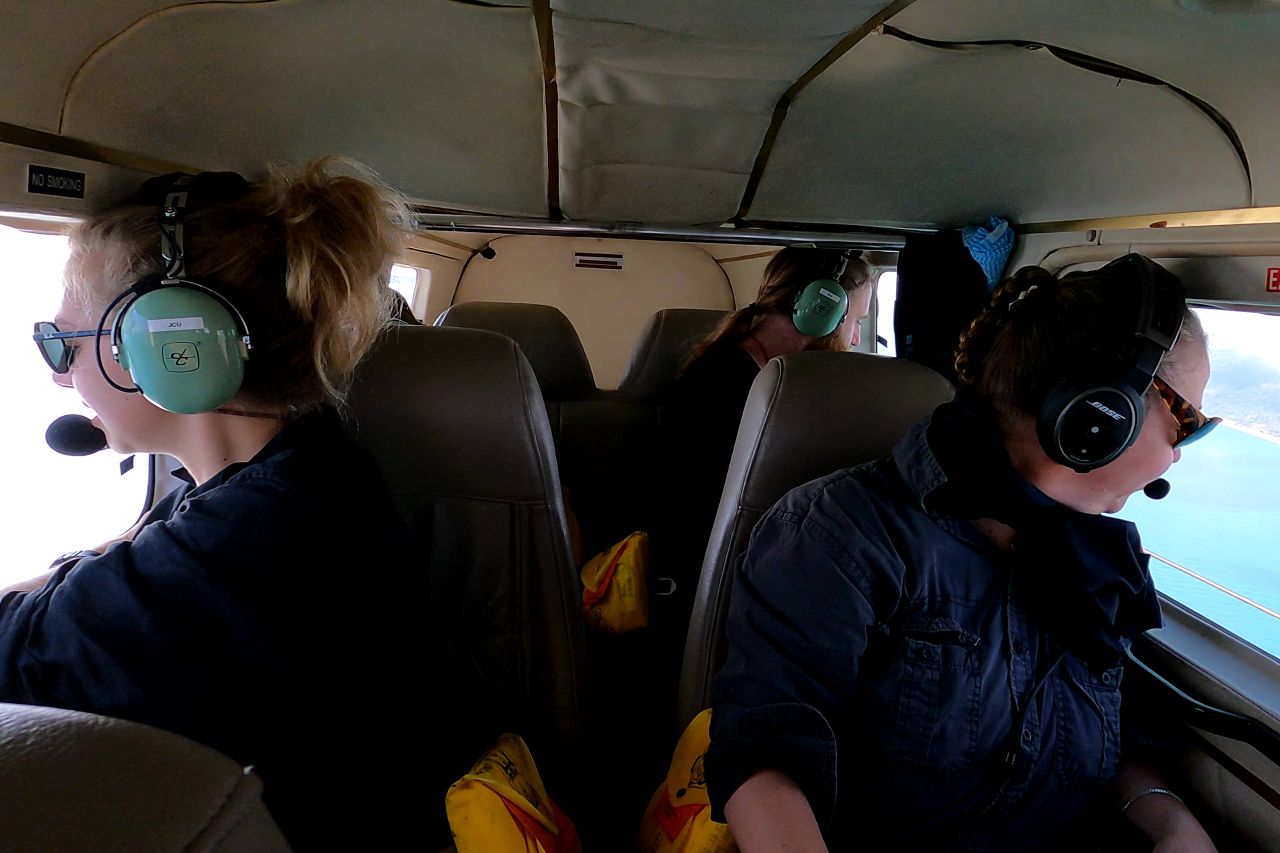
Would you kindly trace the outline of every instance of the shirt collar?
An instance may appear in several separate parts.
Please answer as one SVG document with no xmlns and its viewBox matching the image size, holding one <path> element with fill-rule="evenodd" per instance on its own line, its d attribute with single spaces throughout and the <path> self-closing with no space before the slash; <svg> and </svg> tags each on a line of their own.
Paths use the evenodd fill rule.
<svg viewBox="0 0 1280 853">
<path fill-rule="evenodd" d="M 190 497 L 202 494 L 225 483 L 247 467 L 264 461 L 290 448 L 314 441 L 320 436 L 329 434 L 333 429 L 340 429 L 337 412 L 328 406 L 300 416 L 290 421 L 257 452 L 249 461 L 229 464 L 204 483 L 192 490 Z M 174 475 L 189 483 L 195 482 L 184 468 L 174 470 Z"/>
<path fill-rule="evenodd" d="M 964 504 L 976 510 L 973 515 L 956 512 L 954 495 L 943 496 L 939 490 L 951 481 L 930 441 L 930 426 L 941 411 L 937 411 L 913 425 L 893 449 L 892 459 L 900 477 L 922 510 L 946 531 L 963 540 L 984 547 L 993 547 L 988 539 L 971 522 L 973 518 L 990 517 L 1017 527 L 1017 520 L 1014 516 L 1024 511 L 1066 509 L 1016 472 L 1003 454 L 1003 446 L 991 441 L 986 453 L 998 455 L 1000 459 L 989 459 L 990 477 L 989 485 L 995 486 L 998 479 L 1004 482 L 1003 488 L 997 487 L 991 493 L 1000 497 L 994 502 L 982 495 L 974 494 L 972 501 L 965 499 Z M 974 453 L 981 453 L 978 447 L 974 447 Z M 945 406 L 957 407 L 956 402 Z"/>
<path fill-rule="evenodd" d="M 925 418 L 911 427 L 906 434 L 895 446 L 892 452 L 892 458 L 900 476 L 908 487 L 911 493 L 923 507 L 927 496 L 936 489 L 946 483 L 947 477 L 928 442 L 927 431 L 931 418 Z"/>
</svg>

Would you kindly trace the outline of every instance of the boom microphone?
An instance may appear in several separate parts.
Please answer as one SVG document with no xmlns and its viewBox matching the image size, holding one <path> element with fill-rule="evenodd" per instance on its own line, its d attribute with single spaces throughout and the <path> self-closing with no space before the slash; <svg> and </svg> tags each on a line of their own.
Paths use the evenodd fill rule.
<svg viewBox="0 0 1280 853">
<path fill-rule="evenodd" d="M 1164 498 L 1170 493 L 1171 487 L 1170 483 L 1163 478 L 1159 478 L 1146 485 L 1143 489 L 1143 493 L 1149 498 L 1155 500 L 1159 500 Z"/>
<path fill-rule="evenodd" d="M 69 414 L 60 417 L 53 421 L 46 430 L 45 437 L 46 441 L 51 448 L 60 454 L 74 456 L 87 456 L 106 448 L 108 443 L 104 432 L 92 423 L 90 419 L 78 414 Z"/>
</svg>

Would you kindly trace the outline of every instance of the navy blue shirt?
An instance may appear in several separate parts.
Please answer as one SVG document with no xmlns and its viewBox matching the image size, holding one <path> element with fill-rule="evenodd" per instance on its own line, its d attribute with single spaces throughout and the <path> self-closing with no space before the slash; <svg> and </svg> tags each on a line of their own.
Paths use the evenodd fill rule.
<svg viewBox="0 0 1280 853">
<path fill-rule="evenodd" d="M 708 787 L 718 820 L 729 797 L 755 771 L 773 767 L 801 786 L 832 850 L 1040 850 L 1062 841 L 1115 775 L 1120 758 L 1121 666 L 1064 650 L 1041 616 L 1027 585 L 1041 567 L 993 546 L 968 520 L 932 509 L 927 498 L 948 480 L 928 440 L 928 420 L 914 427 L 888 459 L 833 474 L 788 493 L 758 524 L 736 578 L 728 621 L 729 656 L 713 687 L 712 747 L 706 761 Z M 1137 545 L 1131 524 L 1100 518 L 1124 542 Z M 1061 508 L 1022 480 L 1028 498 Z M 1150 584 L 1143 560 L 1134 571 Z"/>
<path fill-rule="evenodd" d="M 63 565 L 41 590 L 0 598 L 0 701 L 55 706 L 133 720 L 188 736 L 255 768 L 264 780 L 264 800 L 295 847 L 308 847 L 392 825 L 396 790 L 380 790 L 391 762 L 415 763 L 412 745 L 402 736 L 419 728 L 401 716 L 409 679 L 420 675 L 406 660 L 407 596 L 402 528 L 373 461 L 344 437 L 335 414 L 326 410 L 292 421 L 247 464 L 234 464 L 198 487 L 184 486 L 160 502 L 133 541 L 114 544 L 102 555 Z M 392 729 L 402 738 L 396 743 L 384 742 Z M 442 788 L 429 792 L 432 804 Z"/>
</svg>

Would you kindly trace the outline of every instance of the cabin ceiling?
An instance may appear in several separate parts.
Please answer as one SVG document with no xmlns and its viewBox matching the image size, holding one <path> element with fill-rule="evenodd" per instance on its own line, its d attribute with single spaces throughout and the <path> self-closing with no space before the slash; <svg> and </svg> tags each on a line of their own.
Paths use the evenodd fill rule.
<svg viewBox="0 0 1280 853">
<path fill-rule="evenodd" d="M 121 0 L 63 4 L 0 0 L 0 145 L 29 130 L 87 144 L 165 163 L 257 173 L 262 165 L 340 153 L 364 161 L 424 206 L 577 221 L 706 224 L 732 220 L 937 226 L 973 221 L 995 212 L 1027 222 L 1280 204 L 1280 119 L 1272 90 L 1280 75 L 1280 3 L 1272 0 L 897 0 L 704 0 L 697 2 L 574 0 L 487 3 L 452 0 L 235 0 L 185 3 Z M 949 43 L 1002 40 L 1037 41 L 1112 63 L 1185 90 L 1221 116 L 1220 123 L 1170 89 L 1067 63 L 1046 48 L 926 45 L 909 37 Z M 1252 168 L 1252 194 L 1232 131 Z"/>
</svg>

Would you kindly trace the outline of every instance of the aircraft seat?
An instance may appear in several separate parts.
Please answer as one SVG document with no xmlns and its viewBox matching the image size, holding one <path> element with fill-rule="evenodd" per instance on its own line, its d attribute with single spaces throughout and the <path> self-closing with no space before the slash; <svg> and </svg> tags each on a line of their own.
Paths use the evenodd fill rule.
<svg viewBox="0 0 1280 853">
<path fill-rule="evenodd" d="M 260 778 L 215 750 L 182 737 L 141 724 L 68 710 L 0 703 L 0 836 L 0 851 L 45 850 L 67 853 L 112 850 L 272 853 L 291 849 L 262 802 Z"/>
<path fill-rule="evenodd" d="M 508 337 L 517 343 L 532 369 L 546 405 L 554 437 L 560 436 L 561 402 L 589 399 L 597 392 L 594 377 L 579 335 L 569 320 L 559 309 L 549 305 L 479 301 L 456 304 L 444 311 L 435 322 L 436 326 L 488 330 Z"/>
<path fill-rule="evenodd" d="M 692 346 L 708 334 L 730 312 L 713 309 L 673 308 L 659 311 L 650 318 L 638 340 L 627 369 L 616 393 L 618 399 L 641 402 L 660 402 L 663 391 L 673 381 L 680 366 Z"/>
<path fill-rule="evenodd" d="M 424 687 L 453 717 L 492 723 L 494 740 L 503 730 L 522 734 L 561 805 L 568 807 L 570 780 L 577 776 L 585 694 L 583 635 L 579 582 L 571 559 L 555 453 L 542 397 L 528 362 L 510 338 L 474 329 L 401 325 L 390 328 L 357 373 L 349 399 L 352 437 L 375 457 L 408 530 L 422 573 L 420 614 L 444 648 L 439 668 L 423 675 Z M 424 722 L 434 712 L 424 707 Z"/>
<path fill-rule="evenodd" d="M 932 370 L 905 360 L 853 353 L 804 352 L 771 360 L 756 378 L 744 409 L 730 465 L 701 570 L 685 648 L 678 702 L 678 731 L 710 704 L 711 683 L 726 656 L 724 629 L 736 566 L 757 520 L 788 491 L 830 472 L 885 457 L 908 428 L 954 395 L 950 383 Z"/>
</svg>

